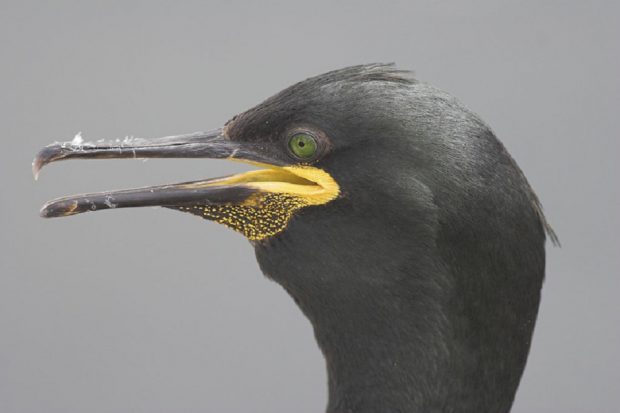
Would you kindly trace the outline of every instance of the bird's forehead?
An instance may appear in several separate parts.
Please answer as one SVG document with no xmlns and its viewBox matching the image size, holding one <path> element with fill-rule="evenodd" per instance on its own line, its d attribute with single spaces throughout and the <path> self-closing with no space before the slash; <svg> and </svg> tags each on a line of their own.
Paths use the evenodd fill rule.
<svg viewBox="0 0 620 413">
<path fill-rule="evenodd" d="M 275 138 L 283 133 L 288 129 L 303 123 L 309 124 L 320 123 L 323 116 L 325 107 L 328 101 L 325 96 L 321 96 L 320 90 L 303 89 L 295 93 L 281 93 L 270 98 L 256 106 L 237 115 L 227 122 L 225 129 L 227 134 L 231 139 L 244 141 L 246 140 L 267 139 Z"/>
<path fill-rule="evenodd" d="M 371 102 L 389 97 L 390 91 L 394 91 L 415 83 L 409 72 L 396 70 L 392 65 L 363 65 L 329 72 L 300 82 L 285 89 L 254 107 L 232 118 L 226 125 L 227 134 L 233 139 L 240 140 L 269 139 L 279 135 L 288 129 L 302 124 L 313 125 L 319 128 L 355 115 L 358 109 L 373 107 Z"/>
</svg>

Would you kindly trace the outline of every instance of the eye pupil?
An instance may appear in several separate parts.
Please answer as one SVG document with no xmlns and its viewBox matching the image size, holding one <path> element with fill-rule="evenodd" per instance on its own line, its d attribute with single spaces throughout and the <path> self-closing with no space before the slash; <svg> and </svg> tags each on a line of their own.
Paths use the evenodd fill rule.
<svg viewBox="0 0 620 413">
<path fill-rule="evenodd" d="M 290 151 L 298 158 L 302 159 L 307 160 L 313 157 L 317 151 L 318 145 L 316 139 L 312 135 L 305 133 L 298 133 L 293 135 L 290 139 L 288 143 Z"/>
</svg>

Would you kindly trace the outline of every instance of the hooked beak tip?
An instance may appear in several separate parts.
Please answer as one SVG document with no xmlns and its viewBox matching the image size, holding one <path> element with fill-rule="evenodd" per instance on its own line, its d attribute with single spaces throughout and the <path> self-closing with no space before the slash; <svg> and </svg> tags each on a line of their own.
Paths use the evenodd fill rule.
<svg viewBox="0 0 620 413">
<path fill-rule="evenodd" d="M 45 205 L 40 209 L 39 214 L 39 216 L 42 218 L 48 218 L 49 216 L 46 205 Z"/>
<path fill-rule="evenodd" d="M 41 163 L 38 158 L 35 158 L 32 163 L 32 173 L 35 181 L 37 181 L 39 176 L 40 171 L 43 165 Z"/>
<path fill-rule="evenodd" d="M 41 149 L 37 154 L 33 160 L 32 165 L 32 172 L 35 180 L 38 180 L 39 175 L 42 168 L 46 165 L 57 160 L 65 158 L 67 150 L 63 145 L 56 143 L 47 146 Z"/>
</svg>

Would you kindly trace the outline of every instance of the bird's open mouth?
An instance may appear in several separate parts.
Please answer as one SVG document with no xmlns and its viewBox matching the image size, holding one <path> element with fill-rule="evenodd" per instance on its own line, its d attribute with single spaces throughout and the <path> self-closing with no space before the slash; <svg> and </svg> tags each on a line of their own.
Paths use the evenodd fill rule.
<svg viewBox="0 0 620 413">
<path fill-rule="evenodd" d="M 113 141 L 83 142 L 79 135 L 71 142 L 52 144 L 42 149 L 33 160 L 33 172 L 36 177 L 42 167 L 51 162 L 70 159 L 147 158 L 221 158 L 239 160 L 264 168 L 227 177 L 125 190 L 93 193 L 59 198 L 46 203 L 41 210 L 42 217 L 57 217 L 74 215 L 85 212 L 116 208 L 160 206 L 196 213 L 210 219 L 236 227 L 230 220 L 234 219 L 233 215 L 254 214 L 264 210 L 264 204 L 277 200 L 280 209 L 287 208 L 294 210 L 307 206 L 327 203 L 338 196 L 339 188 L 334 179 L 322 169 L 304 165 L 293 165 L 273 159 L 251 144 L 230 141 L 220 129 L 215 131 L 173 136 L 151 140 L 131 139 Z M 280 215 L 290 216 L 281 211 Z M 234 228 L 246 233 L 244 229 Z"/>
</svg>

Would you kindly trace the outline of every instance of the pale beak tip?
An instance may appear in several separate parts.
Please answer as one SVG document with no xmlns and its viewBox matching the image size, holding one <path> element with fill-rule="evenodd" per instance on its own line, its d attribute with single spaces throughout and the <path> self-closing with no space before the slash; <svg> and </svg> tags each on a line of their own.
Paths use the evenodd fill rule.
<svg viewBox="0 0 620 413">
<path fill-rule="evenodd" d="M 38 157 L 34 159 L 32 163 L 32 173 L 35 181 L 37 181 L 39 176 L 40 171 L 42 166 L 40 162 L 39 161 Z"/>
</svg>

